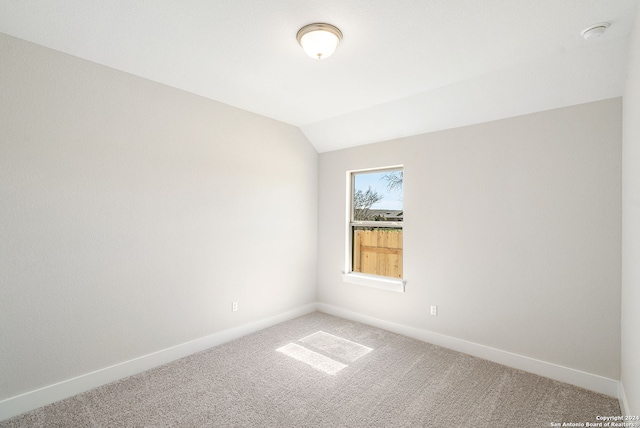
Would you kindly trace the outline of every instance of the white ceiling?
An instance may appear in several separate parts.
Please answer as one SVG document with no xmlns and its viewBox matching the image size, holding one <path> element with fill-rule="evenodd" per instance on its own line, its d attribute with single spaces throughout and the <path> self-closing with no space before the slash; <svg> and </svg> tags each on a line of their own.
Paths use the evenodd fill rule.
<svg viewBox="0 0 640 428">
<path fill-rule="evenodd" d="M 622 95 L 628 36 L 639 0 L 179 0 L 0 0 L 0 32 L 4 33 L 300 127 L 319 152 L 331 150 L 614 97 Z M 333 57 L 318 62 L 306 56 L 295 40 L 298 29 L 312 22 L 328 22 L 340 28 L 345 37 Z M 586 41 L 579 34 L 587 26 L 604 21 L 612 23 L 607 33 L 596 40 Z"/>
</svg>

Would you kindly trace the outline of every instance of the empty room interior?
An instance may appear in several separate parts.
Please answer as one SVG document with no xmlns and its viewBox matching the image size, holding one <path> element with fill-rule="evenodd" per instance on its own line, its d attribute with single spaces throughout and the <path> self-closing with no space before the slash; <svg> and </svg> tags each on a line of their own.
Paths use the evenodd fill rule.
<svg viewBox="0 0 640 428">
<path fill-rule="evenodd" d="M 0 426 L 640 426 L 640 9 L 637 0 L 473 0 L 169 1 L 0 0 Z"/>
</svg>

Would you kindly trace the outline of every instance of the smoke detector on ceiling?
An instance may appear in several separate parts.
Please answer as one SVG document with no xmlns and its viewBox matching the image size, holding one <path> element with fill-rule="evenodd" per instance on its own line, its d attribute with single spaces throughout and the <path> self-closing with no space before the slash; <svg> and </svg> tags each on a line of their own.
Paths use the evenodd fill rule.
<svg viewBox="0 0 640 428">
<path fill-rule="evenodd" d="M 595 24 L 583 30 L 581 34 L 586 41 L 593 38 L 597 38 L 603 35 L 607 29 L 610 25 L 610 23 L 605 22 L 601 23 Z"/>
</svg>

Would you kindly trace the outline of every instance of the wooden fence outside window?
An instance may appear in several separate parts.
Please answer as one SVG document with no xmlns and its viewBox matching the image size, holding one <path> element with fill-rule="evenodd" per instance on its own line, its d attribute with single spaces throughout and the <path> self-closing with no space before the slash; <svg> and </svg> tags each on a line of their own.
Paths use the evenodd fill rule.
<svg viewBox="0 0 640 428">
<path fill-rule="evenodd" d="M 382 228 L 373 230 L 359 229 L 355 229 L 353 239 L 353 271 L 358 272 L 395 278 L 402 278 L 402 229 L 387 229 Z"/>
</svg>

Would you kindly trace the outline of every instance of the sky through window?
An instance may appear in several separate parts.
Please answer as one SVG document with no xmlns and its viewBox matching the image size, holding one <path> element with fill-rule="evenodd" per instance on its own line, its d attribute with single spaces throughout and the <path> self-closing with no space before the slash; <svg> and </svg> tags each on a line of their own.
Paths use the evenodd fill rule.
<svg viewBox="0 0 640 428">
<path fill-rule="evenodd" d="M 354 183 L 355 191 L 360 190 L 364 192 L 370 187 L 379 194 L 383 196 L 383 199 L 372 205 L 370 209 L 391 210 L 402 210 L 403 208 L 402 191 L 389 191 L 387 187 L 387 181 L 383 179 L 384 175 L 391 171 L 383 171 L 385 172 L 361 173 L 354 175 Z"/>
</svg>

